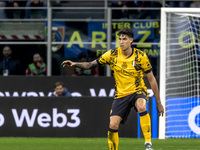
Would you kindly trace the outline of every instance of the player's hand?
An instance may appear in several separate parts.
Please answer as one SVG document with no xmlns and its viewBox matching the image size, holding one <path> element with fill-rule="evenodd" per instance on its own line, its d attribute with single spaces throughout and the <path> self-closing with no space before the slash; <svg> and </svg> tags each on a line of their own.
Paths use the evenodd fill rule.
<svg viewBox="0 0 200 150">
<path fill-rule="evenodd" d="M 75 63 L 69 60 L 65 60 L 67 61 L 63 61 L 61 64 L 63 67 L 68 66 L 72 67 L 76 64 Z"/>
<path fill-rule="evenodd" d="M 157 108 L 159 115 L 159 116 L 163 116 L 164 112 L 164 108 L 161 103 L 159 103 L 157 104 Z"/>
</svg>

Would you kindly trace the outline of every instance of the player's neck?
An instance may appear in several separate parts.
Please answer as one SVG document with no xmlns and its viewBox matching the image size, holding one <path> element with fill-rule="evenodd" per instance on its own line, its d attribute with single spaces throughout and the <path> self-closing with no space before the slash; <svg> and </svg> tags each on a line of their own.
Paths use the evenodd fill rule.
<svg viewBox="0 0 200 150">
<path fill-rule="evenodd" d="M 129 49 L 122 50 L 122 54 L 128 58 L 132 53 L 132 47 L 127 48 Z"/>
</svg>

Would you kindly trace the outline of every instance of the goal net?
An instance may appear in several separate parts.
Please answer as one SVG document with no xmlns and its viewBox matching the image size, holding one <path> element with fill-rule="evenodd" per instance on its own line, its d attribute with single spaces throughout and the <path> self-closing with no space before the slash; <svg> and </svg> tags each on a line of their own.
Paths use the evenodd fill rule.
<svg viewBox="0 0 200 150">
<path fill-rule="evenodd" d="M 193 8 L 161 8 L 161 50 L 160 61 L 160 91 L 161 99 L 165 107 L 165 117 L 160 117 L 159 124 L 159 138 L 189 138 L 200 137 L 200 10 Z"/>
</svg>

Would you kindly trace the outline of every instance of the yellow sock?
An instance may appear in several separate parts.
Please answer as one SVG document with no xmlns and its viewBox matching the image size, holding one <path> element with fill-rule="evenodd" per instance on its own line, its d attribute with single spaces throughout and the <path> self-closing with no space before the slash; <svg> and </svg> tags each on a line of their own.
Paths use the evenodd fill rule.
<svg viewBox="0 0 200 150">
<path fill-rule="evenodd" d="M 114 132 L 108 131 L 108 140 L 109 150 L 118 150 L 119 138 L 117 130 L 116 132 Z"/>
<path fill-rule="evenodd" d="M 140 113 L 140 123 L 141 127 L 145 140 L 145 142 L 151 142 L 151 122 L 149 114 L 148 115 L 147 111 L 146 111 L 142 113 Z"/>
</svg>

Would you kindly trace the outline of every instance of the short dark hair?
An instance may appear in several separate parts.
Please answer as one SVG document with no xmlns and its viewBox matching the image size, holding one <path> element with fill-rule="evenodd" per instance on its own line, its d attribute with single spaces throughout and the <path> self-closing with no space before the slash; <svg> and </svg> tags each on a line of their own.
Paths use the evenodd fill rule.
<svg viewBox="0 0 200 150">
<path fill-rule="evenodd" d="M 120 36 L 122 34 L 126 35 L 130 38 L 134 38 L 134 33 L 132 29 L 127 28 L 123 28 L 121 29 L 120 29 L 117 35 Z"/>
<path fill-rule="evenodd" d="M 54 88 L 57 88 L 55 87 L 62 85 L 60 86 L 64 87 L 64 83 L 59 81 L 54 84 Z"/>
</svg>

